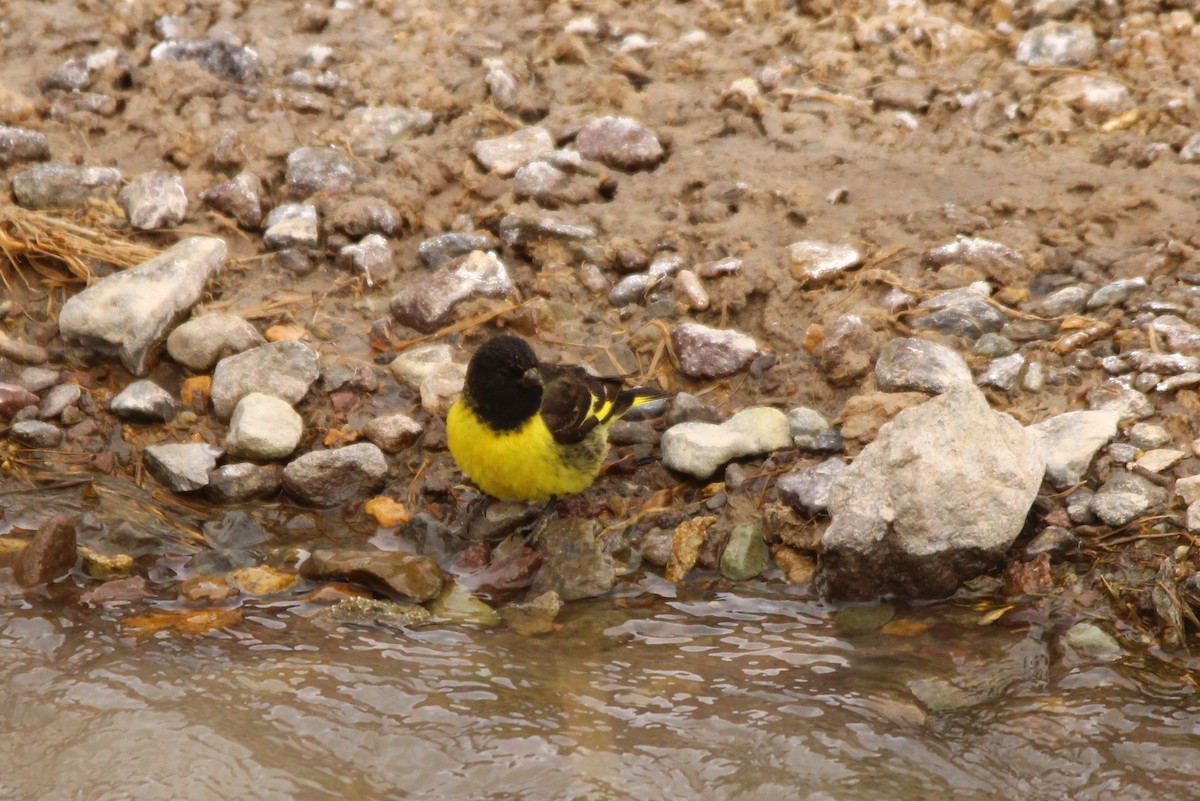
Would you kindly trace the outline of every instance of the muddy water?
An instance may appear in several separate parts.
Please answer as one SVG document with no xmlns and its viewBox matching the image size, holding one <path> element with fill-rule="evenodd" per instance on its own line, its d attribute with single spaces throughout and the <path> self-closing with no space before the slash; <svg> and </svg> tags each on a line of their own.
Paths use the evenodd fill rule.
<svg viewBox="0 0 1200 801">
<path fill-rule="evenodd" d="M 1194 757 L 1200 726 L 1200 701 L 1183 683 L 1150 670 L 1135 657 L 1100 662 L 1071 654 L 1048 629 L 980 627 L 967 607 L 951 604 L 896 610 L 897 629 L 917 636 L 892 636 L 878 630 L 874 612 L 840 610 L 764 587 L 680 590 L 648 578 L 617 597 L 568 605 L 559 632 L 527 639 L 507 631 L 435 626 L 406 631 L 316 629 L 294 608 L 260 608 L 230 630 L 196 639 L 133 640 L 120 635 L 118 611 L 96 615 L 73 607 L 12 602 L 0 612 L 0 795 L 4 799 L 373 799 L 378 798 L 509 799 L 711 798 L 715 799 L 1196 798 L 1200 765 Z"/>
</svg>

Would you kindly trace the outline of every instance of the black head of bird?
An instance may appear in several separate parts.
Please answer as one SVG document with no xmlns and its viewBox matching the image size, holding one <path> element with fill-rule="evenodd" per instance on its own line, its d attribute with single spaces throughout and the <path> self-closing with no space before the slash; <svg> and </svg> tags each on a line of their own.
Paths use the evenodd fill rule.
<svg viewBox="0 0 1200 801">
<path fill-rule="evenodd" d="M 501 334 L 485 342 L 475 353 L 469 362 L 466 379 L 466 395 L 470 398 L 477 414 L 498 430 L 511 430 L 517 428 L 537 413 L 542 401 L 543 389 L 538 360 L 532 348 L 523 340 L 513 335 Z"/>
</svg>

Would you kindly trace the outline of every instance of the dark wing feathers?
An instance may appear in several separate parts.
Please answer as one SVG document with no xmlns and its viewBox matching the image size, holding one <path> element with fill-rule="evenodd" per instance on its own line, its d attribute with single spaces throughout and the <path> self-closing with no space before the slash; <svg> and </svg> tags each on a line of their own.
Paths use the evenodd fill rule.
<svg viewBox="0 0 1200 801">
<path fill-rule="evenodd" d="M 566 445 L 579 443 L 599 425 L 606 424 L 621 416 L 640 400 L 656 397 L 666 397 L 664 392 L 636 388 L 626 389 L 622 377 L 599 377 L 588 374 L 582 367 L 543 364 L 539 366 L 544 384 L 541 413 L 556 442 Z"/>
</svg>

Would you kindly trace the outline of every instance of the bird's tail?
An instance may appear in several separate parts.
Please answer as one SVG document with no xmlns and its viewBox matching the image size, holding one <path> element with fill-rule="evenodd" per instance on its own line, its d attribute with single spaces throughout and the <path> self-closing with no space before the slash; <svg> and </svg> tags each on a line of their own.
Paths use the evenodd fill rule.
<svg viewBox="0 0 1200 801">
<path fill-rule="evenodd" d="M 675 392 L 668 392 L 655 388 L 648 388 L 638 387 L 623 390 L 618 394 L 607 415 L 603 418 L 603 422 L 613 422 L 632 409 L 655 401 L 674 397 Z"/>
</svg>

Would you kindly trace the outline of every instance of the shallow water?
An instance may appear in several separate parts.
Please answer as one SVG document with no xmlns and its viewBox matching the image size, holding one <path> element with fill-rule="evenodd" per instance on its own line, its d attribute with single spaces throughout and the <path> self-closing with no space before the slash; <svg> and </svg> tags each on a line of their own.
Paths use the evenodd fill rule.
<svg viewBox="0 0 1200 801">
<path fill-rule="evenodd" d="M 951 604 L 899 609 L 895 618 L 929 626 L 915 637 L 856 631 L 847 613 L 764 586 L 741 586 L 737 592 L 676 588 L 648 578 L 622 596 L 568 605 L 554 634 L 525 639 L 508 631 L 437 625 L 406 631 L 317 629 L 301 616 L 301 607 L 261 608 L 230 629 L 194 639 L 153 638 L 139 642 L 120 633 L 121 609 L 97 613 L 47 601 L 11 603 L 0 612 L 0 799 L 370 799 L 381 798 L 514 799 L 711 798 L 715 799 L 1196 798 L 1200 792 L 1200 760 L 1195 760 L 1200 702 L 1183 681 L 1148 670 L 1136 657 L 1096 662 L 1065 651 L 1056 634 L 1036 627 L 1020 631 L 977 625 L 974 611 Z"/>
</svg>

